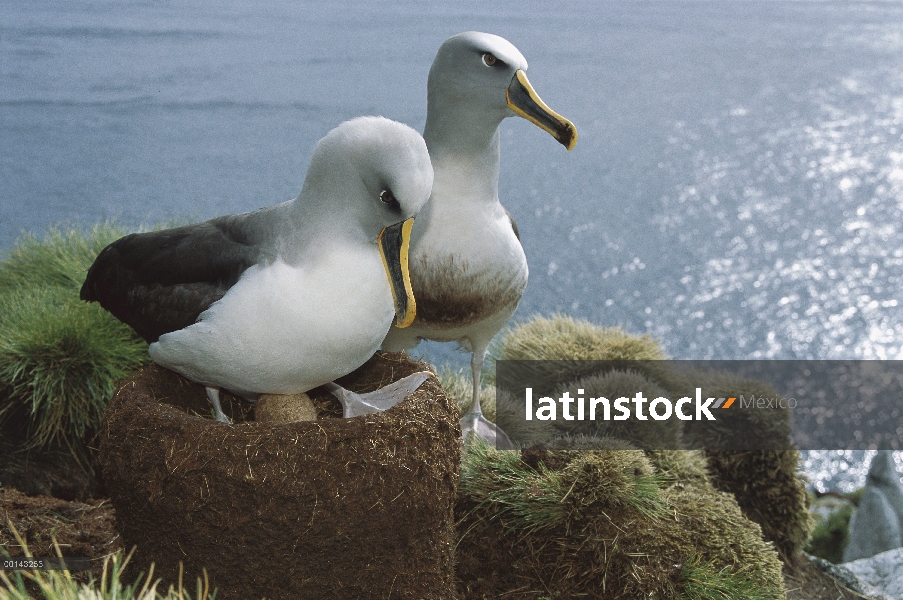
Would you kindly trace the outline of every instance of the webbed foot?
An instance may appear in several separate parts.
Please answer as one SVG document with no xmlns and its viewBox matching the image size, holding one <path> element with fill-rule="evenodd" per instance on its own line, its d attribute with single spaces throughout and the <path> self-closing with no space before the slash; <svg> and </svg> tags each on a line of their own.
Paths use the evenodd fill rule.
<svg viewBox="0 0 903 600">
<path fill-rule="evenodd" d="M 413 393 L 432 375 L 428 372 L 420 372 L 408 376 L 373 392 L 360 394 L 349 391 L 334 383 L 326 384 L 328 391 L 338 398 L 342 404 L 345 418 L 385 411 L 400 402 Z"/>
<path fill-rule="evenodd" d="M 505 432 L 495 424 L 484 417 L 481 412 L 476 412 L 470 411 L 461 418 L 460 423 L 462 431 L 462 440 L 466 442 L 469 436 L 475 435 L 481 438 L 499 450 L 512 450 L 516 448 Z"/>
</svg>

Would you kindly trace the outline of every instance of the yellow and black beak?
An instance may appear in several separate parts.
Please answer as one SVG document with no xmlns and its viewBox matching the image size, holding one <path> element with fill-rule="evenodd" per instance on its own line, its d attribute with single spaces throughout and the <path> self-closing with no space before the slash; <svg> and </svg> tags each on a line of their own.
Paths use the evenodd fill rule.
<svg viewBox="0 0 903 600">
<path fill-rule="evenodd" d="M 576 128 L 570 121 L 553 111 L 542 101 L 529 82 L 525 72 L 519 69 L 515 74 L 506 90 L 506 94 L 508 106 L 518 115 L 525 118 L 549 133 L 570 151 L 576 144 L 578 136 Z"/>
<path fill-rule="evenodd" d="M 416 304 L 410 280 L 408 261 L 411 229 L 414 221 L 413 217 L 406 220 L 384 228 L 380 233 L 377 239 L 384 266 L 389 279 L 396 311 L 396 327 L 405 328 L 412 324 L 416 315 Z"/>
</svg>

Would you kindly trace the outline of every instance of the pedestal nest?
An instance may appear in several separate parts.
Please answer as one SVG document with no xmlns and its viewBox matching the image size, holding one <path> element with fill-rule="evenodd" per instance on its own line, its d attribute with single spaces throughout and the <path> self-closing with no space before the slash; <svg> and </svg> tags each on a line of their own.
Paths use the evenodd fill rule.
<svg viewBox="0 0 903 600">
<path fill-rule="evenodd" d="M 249 405 L 224 394 L 224 409 L 235 425 L 213 422 L 203 388 L 153 364 L 124 382 L 109 405 L 100 434 L 100 463 L 117 514 L 117 525 L 127 549 L 137 545 L 134 567 L 145 571 L 155 562 L 155 575 L 174 582 L 182 561 L 188 582 L 206 570 L 220 598 L 453 598 L 454 508 L 460 456 L 457 411 L 434 378 L 427 380 L 416 393 L 387 412 L 348 419 L 329 417 L 329 400 L 313 394 L 322 416 L 318 421 L 274 425 L 250 421 Z M 360 369 L 339 382 L 348 389 L 365 393 L 427 367 L 401 354 L 379 353 Z"/>
</svg>

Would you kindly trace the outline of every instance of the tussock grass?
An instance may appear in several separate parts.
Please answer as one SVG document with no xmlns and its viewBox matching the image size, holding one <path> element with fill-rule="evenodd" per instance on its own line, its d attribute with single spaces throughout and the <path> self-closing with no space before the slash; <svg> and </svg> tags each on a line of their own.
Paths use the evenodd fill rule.
<svg viewBox="0 0 903 600">
<path fill-rule="evenodd" d="M 494 356 L 511 360 L 545 360 L 568 361 L 608 360 L 663 360 L 668 357 L 650 335 L 638 336 L 627 333 L 619 328 L 604 328 L 589 322 L 558 314 L 550 317 L 537 316 L 527 322 L 519 324 L 508 331 L 494 348 Z"/>
<path fill-rule="evenodd" d="M 458 574 L 466 589 L 465 597 L 498 597 L 516 590 L 534 590 L 524 596 L 572 597 L 602 593 L 612 599 L 654 598 L 673 600 L 784 600 L 780 561 L 772 546 L 763 540 L 760 527 L 744 517 L 732 496 L 716 491 L 707 478 L 702 451 L 673 451 L 605 450 L 593 451 L 551 450 L 499 451 L 477 440 L 464 446 L 457 513 L 459 521 Z"/>
<path fill-rule="evenodd" d="M 519 453 L 500 451 L 474 435 L 466 442 L 462 456 L 458 493 L 469 497 L 475 504 L 474 511 L 489 509 L 493 519 L 504 519 L 507 531 L 519 530 L 528 533 L 560 524 L 565 520 L 567 513 L 566 507 L 561 501 L 568 489 L 562 473 L 551 470 L 542 465 L 537 469 L 523 462 Z"/>
<path fill-rule="evenodd" d="M 509 532 L 532 533 L 541 529 L 565 525 L 571 519 L 577 519 L 598 507 L 632 509 L 648 519 L 662 519 L 667 513 L 667 505 L 659 493 L 661 480 L 654 472 L 640 450 L 598 451 L 553 450 L 541 452 L 542 459 L 534 466 L 524 461 L 518 452 L 500 451 L 477 437 L 466 444 L 462 454 L 461 475 L 458 492 L 476 504 L 474 511 L 490 510 L 492 520 L 501 519 Z M 548 467 L 548 463 L 565 466 L 561 469 Z"/>
<path fill-rule="evenodd" d="M 681 573 L 683 588 L 680 600 L 770 600 L 775 598 L 775 590 L 762 587 L 754 571 L 748 567 L 733 568 L 726 566 L 718 569 L 713 562 L 703 562 L 700 557 L 696 556 L 683 566 Z"/>
<path fill-rule="evenodd" d="M 799 453 L 791 444 L 790 412 L 784 410 L 733 410 L 720 414 L 717 422 L 661 422 L 657 429 L 647 424 L 634 430 L 630 421 L 624 423 L 600 422 L 569 423 L 568 433 L 607 438 L 618 438 L 642 448 L 704 448 L 711 482 L 716 489 L 733 494 L 747 517 L 761 526 L 766 539 L 772 541 L 782 556 L 788 559 L 801 552 L 811 529 L 804 478 L 799 472 Z M 691 396 L 700 383 L 708 395 L 728 397 L 740 393 L 770 398 L 779 394 L 767 383 L 720 371 L 703 371 L 672 368 L 657 342 L 649 336 L 631 335 L 618 328 L 607 328 L 563 315 L 538 317 L 514 327 L 503 335 L 494 347 L 496 358 L 534 362 L 516 363 L 510 368 L 523 370 L 524 377 L 536 385 L 535 393 L 558 395 L 564 389 L 583 388 L 586 392 L 611 398 L 642 390 L 648 398 L 660 394 L 668 397 Z M 548 424 L 508 418 L 511 439 L 528 444 L 546 443 L 550 428 Z M 510 398 L 503 393 L 498 396 L 497 413 L 520 415 L 522 398 Z M 610 372 L 595 372 L 600 366 L 589 361 L 625 361 Z M 756 447 L 780 448 L 776 450 L 746 451 Z"/>
<path fill-rule="evenodd" d="M 117 380 L 127 376 L 148 361 L 145 343 L 128 327 L 97 305 L 83 302 L 78 297 L 81 285 L 92 262 L 103 247 L 126 233 L 124 228 L 114 223 L 104 223 L 94 227 L 87 233 L 74 229 L 52 229 L 42 238 L 26 234 L 0 262 L 0 420 L 9 415 L 18 405 L 30 418 L 29 428 L 31 445 L 41 447 L 64 438 L 76 440 L 97 426 Z"/>
<path fill-rule="evenodd" d="M 0 385 L 7 389 L 8 399 L 0 408 L 0 418 L 16 403 L 23 405 L 32 419 L 31 439 L 36 447 L 47 444 L 65 435 L 79 440 L 89 428 L 98 426 L 104 409 L 114 390 L 114 382 L 128 375 L 147 361 L 147 345 L 141 340 L 136 338 L 130 328 L 117 320 L 96 304 L 88 305 L 75 298 L 64 288 L 43 286 L 0 295 Z"/>
<path fill-rule="evenodd" d="M 18 239 L 15 246 L 0 262 L 0 292 L 17 289 L 47 286 L 55 286 L 76 290 L 76 295 L 82 284 L 88 269 L 100 251 L 110 243 L 130 232 L 127 228 L 114 222 L 106 222 L 93 226 L 87 233 L 75 228 L 51 228 L 43 238 L 27 233 Z"/>
<path fill-rule="evenodd" d="M 193 600 L 216 600 L 216 590 L 211 590 L 207 577 L 197 579 L 195 592 L 193 596 L 184 588 L 181 572 L 177 586 L 170 586 L 165 593 L 157 590 L 160 580 L 153 580 L 153 564 L 146 578 L 140 573 L 134 583 L 126 584 L 123 575 L 126 567 L 135 549 L 123 558 L 121 550 L 104 558 L 102 574 L 98 581 L 92 575 L 86 583 L 76 581 L 69 570 L 51 571 L 13 570 L 11 574 L 0 569 L 0 600 L 32 600 L 40 597 L 46 600 Z M 24 550 L 25 557 L 32 557 L 25 542 L 12 524 L 7 524 Z M 28 588 L 40 590 L 40 596 L 35 596 Z M 0 546 L 3 556 L 9 556 L 5 549 Z M 55 545 L 57 555 L 62 556 L 59 547 Z"/>
<path fill-rule="evenodd" d="M 549 597 L 599 593 L 612 598 L 659 598 L 673 600 L 783 600 L 781 560 L 770 539 L 788 556 L 784 540 L 793 548 L 808 510 L 796 500 L 801 483 L 796 471 L 798 455 L 792 448 L 771 453 L 679 450 L 687 441 L 679 424 L 655 432 L 589 425 L 567 432 L 523 430 L 512 436 L 527 447 L 519 452 L 502 452 L 478 443 L 464 445 L 458 507 L 458 574 L 467 597 L 494 597 L 513 592 Z M 521 323 L 502 335 L 492 350 L 494 358 L 534 362 L 516 364 L 544 394 L 575 388 L 614 398 L 641 390 L 648 397 L 682 395 L 689 384 L 752 388 L 756 386 L 718 373 L 689 375 L 671 367 L 656 340 L 560 315 Z M 788 437 L 787 414 L 740 423 L 752 434 Z M 497 397 L 497 411 L 502 414 L 524 409 L 503 391 Z M 766 499 L 769 504 L 791 501 L 780 515 L 753 507 Z M 693 430 L 690 441 L 708 448 L 707 431 Z M 755 469 L 764 462 L 773 468 Z M 588 361 L 616 361 L 603 365 Z"/>
</svg>

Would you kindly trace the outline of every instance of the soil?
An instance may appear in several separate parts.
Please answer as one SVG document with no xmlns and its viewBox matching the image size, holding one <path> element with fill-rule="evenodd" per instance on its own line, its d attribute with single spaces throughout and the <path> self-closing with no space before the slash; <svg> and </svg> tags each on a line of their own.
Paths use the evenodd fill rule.
<svg viewBox="0 0 903 600">
<path fill-rule="evenodd" d="M 67 439 L 59 439 L 44 448 L 29 447 L 28 419 L 22 406 L 18 404 L 12 404 L 12 410 L 0 416 L 0 485 L 11 487 L 31 496 L 50 496 L 67 500 L 84 500 L 103 496 L 102 486 L 97 477 L 92 462 L 91 451 L 81 442 L 70 443 Z M 84 439 L 93 438 L 92 431 Z M 0 399 L 0 407 L 7 403 Z"/>
<path fill-rule="evenodd" d="M 24 550 L 13 534 L 10 523 L 25 541 L 32 556 L 37 557 L 50 557 L 58 555 L 54 547 L 55 540 L 62 556 L 91 558 L 91 571 L 73 571 L 71 576 L 78 581 L 86 582 L 92 575 L 98 581 L 103 573 L 104 559 L 123 548 L 122 540 L 115 527 L 115 512 L 109 499 L 87 499 L 83 501 L 69 501 L 47 496 L 29 496 L 13 488 L 2 486 L 0 490 L 0 549 L 5 549 L 11 557 L 25 556 Z M 34 595 L 40 599 L 44 595 Z"/>
</svg>

